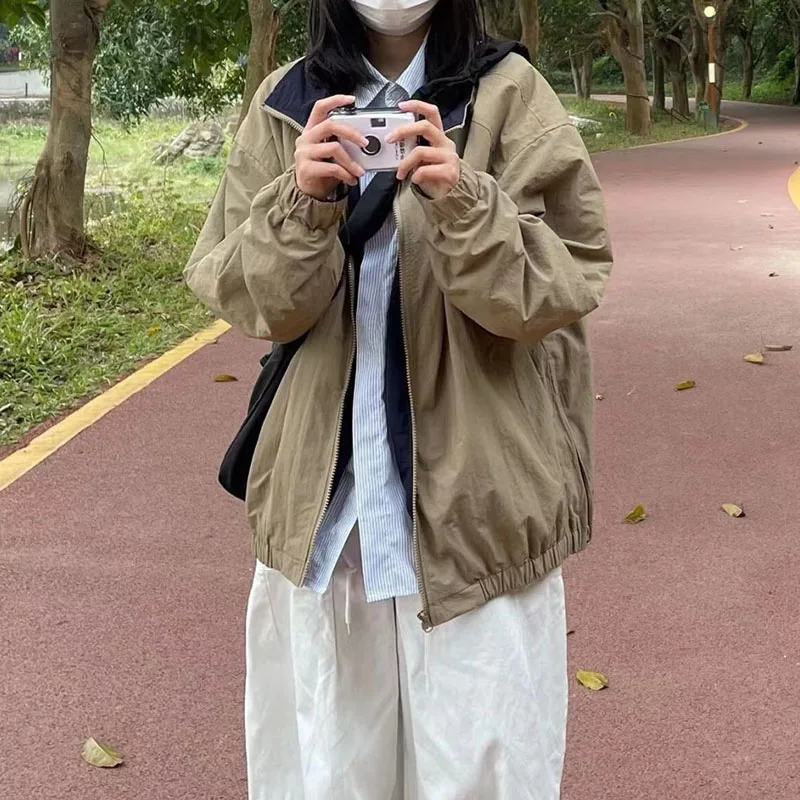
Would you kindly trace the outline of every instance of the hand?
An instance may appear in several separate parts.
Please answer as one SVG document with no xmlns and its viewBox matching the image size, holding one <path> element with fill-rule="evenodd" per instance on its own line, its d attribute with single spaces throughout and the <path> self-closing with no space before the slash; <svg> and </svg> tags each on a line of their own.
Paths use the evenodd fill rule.
<svg viewBox="0 0 800 800">
<path fill-rule="evenodd" d="M 354 187 L 365 172 L 346 152 L 340 143 L 341 139 L 351 141 L 359 147 L 367 146 L 367 139 L 351 128 L 328 118 L 330 111 L 356 102 L 354 96 L 338 95 L 318 101 L 314 106 L 305 129 L 296 142 L 295 159 L 295 171 L 297 186 L 303 193 L 320 201 L 328 200 L 335 191 L 340 182 Z"/>
<path fill-rule="evenodd" d="M 398 167 L 397 178 L 402 181 L 411 173 L 413 182 L 430 199 L 439 199 L 445 196 L 453 189 L 460 177 L 460 161 L 455 144 L 445 135 L 439 110 L 436 106 L 413 100 L 398 104 L 402 110 L 412 112 L 424 119 L 397 129 L 386 138 L 388 144 L 404 139 L 422 137 L 428 142 L 428 146 L 416 146 Z"/>
</svg>

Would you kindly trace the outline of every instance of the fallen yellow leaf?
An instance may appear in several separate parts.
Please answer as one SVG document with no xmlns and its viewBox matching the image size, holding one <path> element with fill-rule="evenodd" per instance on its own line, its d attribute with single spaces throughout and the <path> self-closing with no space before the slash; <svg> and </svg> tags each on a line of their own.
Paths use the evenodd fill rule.
<svg viewBox="0 0 800 800">
<path fill-rule="evenodd" d="M 214 377 L 214 382 L 220 383 L 229 382 L 235 382 L 239 380 L 236 377 L 228 374 L 219 374 Z"/>
<path fill-rule="evenodd" d="M 683 391 L 695 388 L 696 384 L 695 380 L 685 380 L 678 383 L 675 387 L 676 391 Z"/>
<path fill-rule="evenodd" d="M 645 520 L 647 516 L 643 505 L 639 504 L 625 516 L 625 521 L 632 524 L 636 524 Z"/>
<path fill-rule="evenodd" d="M 787 345 L 766 345 L 764 349 L 769 352 L 787 352 L 793 350 L 793 345 Z"/>
<path fill-rule="evenodd" d="M 585 687 L 593 691 L 599 691 L 608 687 L 609 683 L 607 677 L 601 673 L 587 670 L 578 670 L 576 674 L 576 679 Z"/>
<path fill-rule="evenodd" d="M 743 357 L 746 362 L 757 364 L 763 364 L 765 361 L 763 354 L 760 352 L 754 352 Z"/>
<path fill-rule="evenodd" d="M 152 336 L 160 332 L 161 331 L 161 327 L 160 325 L 156 325 L 151 327 L 146 330 L 146 335 L 148 336 Z"/>
<path fill-rule="evenodd" d="M 722 505 L 722 510 L 730 516 L 736 518 L 744 517 L 745 513 L 742 507 L 739 505 L 731 503 L 726 503 Z"/>
<path fill-rule="evenodd" d="M 123 758 L 117 749 L 108 744 L 99 742 L 91 736 L 85 743 L 82 750 L 82 756 L 87 763 L 96 767 L 107 768 L 113 768 L 123 763 Z"/>
</svg>

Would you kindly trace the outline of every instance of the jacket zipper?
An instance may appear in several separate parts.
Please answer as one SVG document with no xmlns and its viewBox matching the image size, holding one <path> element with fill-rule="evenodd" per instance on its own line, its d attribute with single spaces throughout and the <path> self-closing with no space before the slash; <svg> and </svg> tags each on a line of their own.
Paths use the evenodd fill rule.
<svg viewBox="0 0 800 800">
<path fill-rule="evenodd" d="M 398 240 L 398 270 L 400 285 L 400 297 L 401 325 L 404 348 L 405 362 L 411 421 L 412 439 L 412 547 L 418 586 L 424 609 L 417 615 L 423 626 L 423 631 L 427 633 L 432 630 L 429 608 L 423 577 L 418 536 L 417 493 L 417 480 L 418 476 L 417 463 L 417 429 L 412 385 L 410 374 L 410 364 L 404 294 L 404 276 L 402 262 L 402 239 L 401 220 L 395 203 L 393 207 L 393 213 Z"/>
<path fill-rule="evenodd" d="M 353 290 L 355 283 L 355 273 L 352 258 L 347 256 L 347 267 L 351 290 L 348 292 L 352 330 L 352 341 L 345 384 L 341 397 L 337 423 L 334 457 L 329 475 L 323 507 L 318 519 L 312 535 L 309 548 L 301 578 L 300 585 L 304 585 L 306 581 L 316 540 L 332 500 L 334 481 L 339 462 L 346 399 L 352 377 L 356 351 L 356 326 Z"/>
<path fill-rule="evenodd" d="M 333 463 L 329 475 L 323 507 L 318 519 L 312 535 L 308 553 L 301 577 L 300 586 L 304 585 L 310 568 L 311 558 L 316 540 L 332 500 L 334 481 L 339 462 L 346 396 L 351 383 L 356 350 L 356 333 L 355 302 L 353 294 L 355 286 L 355 273 L 352 258 L 347 255 L 347 267 L 350 284 L 349 299 L 352 330 L 352 342 L 345 385 L 342 393 L 337 421 L 337 428 Z M 303 127 L 291 118 L 269 106 L 264 106 L 267 113 L 284 122 L 297 131 L 302 133 Z M 344 221 L 348 218 L 345 210 Z"/>
</svg>

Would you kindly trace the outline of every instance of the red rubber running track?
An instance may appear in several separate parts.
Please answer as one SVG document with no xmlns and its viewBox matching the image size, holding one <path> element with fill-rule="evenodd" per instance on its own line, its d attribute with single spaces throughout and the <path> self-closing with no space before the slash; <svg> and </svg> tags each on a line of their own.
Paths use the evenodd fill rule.
<svg viewBox="0 0 800 800">
<path fill-rule="evenodd" d="M 594 546 L 567 566 L 572 668 L 600 669 L 609 676 L 611 688 L 595 695 L 573 682 L 564 797 L 568 800 L 796 800 L 800 795 L 797 737 L 800 674 L 800 454 L 800 217 L 785 188 L 800 154 L 800 113 L 792 109 L 733 105 L 728 112 L 750 121 L 748 129 L 732 135 L 603 155 L 596 160 L 607 192 L 617 254 L 616 271 L 604 307 L 593 317 L 597 390 L 606 397 L 597 407 L 596 530 Z M 240 800 L 246 796 L 241 724 L 244 609 L 252 567 L 242 509 L 214 485 L 217 461 L 241 417 L 263 345 L 228 333 L 215 345 L 206 347 L 113 411 L 7 489 L 0 499 L 0 799 L 41 800 Z M 122 749 L 127 764 L 114 771 L 93 770 L 79 759 L 80 744 L 90 734 Z M 769 354 L 766 367 L 741 360 L 763 343 L 794 343 L 794 352 Z M 641 501 L 650 517 L 638 527 L 620 524 L 627 511 Z M 742 502 L 748 517 L 731 520 L 719 510 L 723 502 Z M 691 377 L 698 388 L 677 394 L 673 384 Z M 232 372 L 240 383 L 213 384 L 218 372 Z"/>
</svg>

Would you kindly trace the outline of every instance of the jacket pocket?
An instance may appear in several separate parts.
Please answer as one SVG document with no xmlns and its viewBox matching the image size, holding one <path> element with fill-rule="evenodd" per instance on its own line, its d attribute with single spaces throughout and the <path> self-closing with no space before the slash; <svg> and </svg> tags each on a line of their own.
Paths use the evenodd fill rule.
<svg viewBox="0 0 800 800">
<path fill-rule="evenodd" d="M 588 471 L 578 448 L 570 422 L 558 386 L 558 382 L 552 360 L 544 347 L 540 345 L 540 352 L 545 362 L 544 371 L 547 377 L 547 383 L 552 400 L 572 454 L 576 471 L 584 501 L 584 511 L 589 529 L 591 529 L 593 514 L 593 501 L 589 480 Z"/>
</svg>

